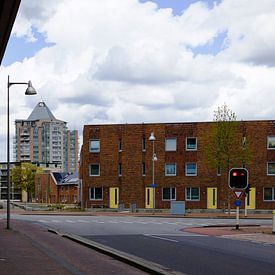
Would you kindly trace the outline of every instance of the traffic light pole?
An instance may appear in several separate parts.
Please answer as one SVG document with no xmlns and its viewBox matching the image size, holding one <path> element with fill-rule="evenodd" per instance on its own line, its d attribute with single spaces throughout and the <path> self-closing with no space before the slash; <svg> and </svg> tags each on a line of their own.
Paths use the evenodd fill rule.
<svg viewBox="0 0 275 275">
<path fill-rule="evenodd" d="M 237 206 L 236 209 L 236 230 L 239 230 L 239 206 Z"/>
</svg>

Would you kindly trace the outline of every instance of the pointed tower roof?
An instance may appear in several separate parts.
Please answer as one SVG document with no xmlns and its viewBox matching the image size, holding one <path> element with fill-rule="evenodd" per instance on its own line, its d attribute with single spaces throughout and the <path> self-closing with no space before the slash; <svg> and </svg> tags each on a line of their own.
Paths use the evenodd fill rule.
<svg viewBox="0 0 275 275">
<path fill-rule="evenodd" d="M 40 101 L 33 110 L 29 117 L 28 116 L 28 120 L 56 120 L 56 119 L 50 110 L 45 103 L 46 102 Z"/>
</svg>

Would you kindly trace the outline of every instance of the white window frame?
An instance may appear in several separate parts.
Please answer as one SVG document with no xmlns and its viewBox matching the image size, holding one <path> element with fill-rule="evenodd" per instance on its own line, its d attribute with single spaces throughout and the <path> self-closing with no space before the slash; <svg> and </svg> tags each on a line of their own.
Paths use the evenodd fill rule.
<svg viewBox="0 0 275 275">
<path fill-rule="evenodd" d="M 263 187 L 263 201 L 268 202 L 275 202 L 275 187 Z M 264 196 L 264 189 L 265 189 L 268 188 L 272 189 L 271 198 L 271 200 L 266 200 Z"/>
<path fill-rule="evenodd" d="M 275 146 L 274 148 L 270 148 L 269 145 L 269 139 L 271 138 L 275 139 L 275 136 L 267 136 L 267 150 L 275 150 Z"/>
<path fill-rule="evenodd" d="M 200 187 L 187 187 L 185 189 L 185 200 L 188 201 L 200 201 Z M 199 195 L 198 199 L 192 199 L 192 189 L 196 189 L 195 188 L 199 190 Z M 187 196 L 187 189 L 190 189 L 191 188 L 191 196 L 189 199 Z"/>
<path fill-rule="evenodd" d="M 165 163 L 165 176 L 176 176 L 177 172 L 177 167 L 176 163 Z M 169 165 L 174 165 L 175 167 L 175 174 L 167 174 L 166 171 L 166 166 Z"/>
<path fill-rule="evenodd" d="M 100 140 L 98 139 L 90 139 L 89 142 L 89 152 L 92 153 L 99 153 L 100 151 Z M 97 141 L 99 145 L 98 147 L 99 148 L 93 151 L 92 148 L 91 143 L 94 142 Z"/>
<path fill-rule="evenodd" d="M 185 163 L 185 175 L 189 177 L 197 176 L 197 162 L 189 162 Z M 195 164 L 196 166 L 196 173 L 194 174 L 188 174 L 187 165 L 190 164 Z"/>
<path fill-rule="evenodd" d="M 100 176 L 100 164 L 98 163 L 91 163 L 89 166 L 89 175 L 93 177 L 97 177 Z M 91 166 L 93 165 L 98 165 L 99 169 L 99 173 L 96 175 L 92 175 L 91 172 Z"/>
<path fill-rule="evenodd" d="M 163 187 L 162 190 L 162 201 L 167 201 L 176 200 L 177 195 L 176 194 L 176 187 Z M 163 190 L 165 189 L 169 189 L 170 191 L 170 198 L 169 199 L 164 199 L 163 196 Z M 172 190 L 173 188 L 175 190 L 174 195 L 175 193 L 175 197 L 173 198 L 171 198 L 172 196 Z"/>
<path fill-rule="evenodd" d="M 176 138 L 170 137 L 172 138 L 165 138 L 165 151 L 168 152 L 173 152 L 177 151 L 177 138 Z M 171 140 L 175 141 L 175 149 L 168 149 L 167 147 L 167 143 L 170 139 L 171 142 Z"/>
<path fill-rule="evenodd" d="M 275 162 L 267 162 L 267 175 L 270 176 L 275 176 L 275 172 L 274 174 L 270 174 L 269 171 L 268 167 L 270 163 L 271 164 L 274 164 L 275 166 Z"/>
<path fill-rule="evenodd" d="M 186 151 L 197 151 L 197 137 L 186 137 L 185 143 L 185 147 Z M 195 139 L 196 140 L 196 144 L 195 149 L 191 149 L 187 148 L 187 140 L 189 139 Z"/>
<path fill-rule="evenodd" d="M 89 200 L 96 201 L 102 201 L 103 199 L 103 187 L 91 187 L 89 189 Z M 102 196 L 100 199 L 92 198 L 91 197 L 91 189 L 94 189 L 94 196 L 95 194 L 95 189 L 97 188 L 99 188 L 97 189 L 101 188 L 101 192 Z"/>
</svg>

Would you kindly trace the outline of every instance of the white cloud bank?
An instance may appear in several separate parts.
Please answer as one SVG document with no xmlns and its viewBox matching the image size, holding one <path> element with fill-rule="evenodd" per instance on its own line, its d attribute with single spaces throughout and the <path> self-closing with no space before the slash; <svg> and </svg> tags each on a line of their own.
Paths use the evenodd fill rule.
<svg viewBox="0 0 275 275">
<path fill-rule="evenodd" d="M 18 36 L 23 36 L 29 41 L 34 41 L 33 28 L 44 34 L 47 42 L 54 43 L 54 46 L 42 49 L 31 58 L 1 68 L 0 85 L 3 99 L 0 103 L 1 121 L 5 121 L 6 91 L 7 74 L 11 74 L 11 81 L 32 80 L 39 93 L 37 98 L 21 97 L 22 87 L 13 86 L 11 93 L 11 120 L 18 118 L 26 118 L 41 97 L 50 108 L 56 117 L 69 122 L 69 127 L 82 130 L 84 124 L 101 123 L 199 121 L 212 120 L 214 109 L 225 102 L 237 114 L 239 119 L 274 119 L 275 83 L 275 4 L 274 0 L 224 0 L 210 9 L 202 2 L 197 2 L 184 11 L 181 16 L 173 16 L 171 9 L 158 9 L 157 5 L 151 2 L 141 3 L 136 0 L 39 0 L 23 0 L 20 9 L 13 32 Z M 220 51 L 217 55 L 194 54 L 191 49 L 211 43 L 222 33 L 228 34 Z M 1 159 L 5 159 L 4 143 L 6 127 L 2 122 L 0 130 Z"/>
</svg>

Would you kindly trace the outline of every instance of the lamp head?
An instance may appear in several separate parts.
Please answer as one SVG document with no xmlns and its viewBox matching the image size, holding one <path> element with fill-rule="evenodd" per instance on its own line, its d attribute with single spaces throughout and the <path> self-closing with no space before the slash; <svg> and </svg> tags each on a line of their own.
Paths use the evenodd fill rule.
<svg viewBox="0 0 275 275">
<path fill-rule="evenodd" d="M 152 132 L 149 138 L 149 141 L 155 141 L 156 139 L 154 135 L 154 132 Z"/>
<path fill-rule="evenodd" d="M 36 95 L 37 93 L 35 89 L 33 87 L 31 81 L 29 81 L 28 84 L 28 86 L 26 90 L 25 95 Z"/>
</svg>

